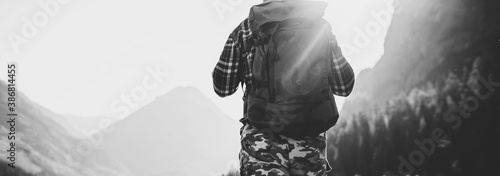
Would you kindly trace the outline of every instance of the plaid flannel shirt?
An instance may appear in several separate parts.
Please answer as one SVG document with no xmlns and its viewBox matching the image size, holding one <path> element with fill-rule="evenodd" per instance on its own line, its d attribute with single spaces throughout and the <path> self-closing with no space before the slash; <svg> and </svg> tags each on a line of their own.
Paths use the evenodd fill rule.
<svg viewBox="0 0 500 176">
<path fill-rule="evenodd" d="M 237 90 L 239 83 L 244 83 L 247 87 L 252 85 L 251 81 L 252 75 L 252 69 L 249 63 L 252 61 L 255 50 L 252 46 L 253 44 L 252 33 L 250 29 L 251 22 L 248 18 L 241 22 L 237 28 L 233 30 L 224 46 L 221 56 L 212 73 L 214 91 L 221 97 L 232 95 Z M 331 35 L 332 36 L 330 41 L 334 58 L 333 59 L 332 70 L 336 73 L 333 77 L 333 81 L 330 86 L 334 95 L 344 96 L 348 96 L 352 91 L 354 84 L 354 74 L 351 67 L 342 54 L 335 37 Z M 247 96 L 248 91 L 245 91 L 244 98 Z"/>
</svg>

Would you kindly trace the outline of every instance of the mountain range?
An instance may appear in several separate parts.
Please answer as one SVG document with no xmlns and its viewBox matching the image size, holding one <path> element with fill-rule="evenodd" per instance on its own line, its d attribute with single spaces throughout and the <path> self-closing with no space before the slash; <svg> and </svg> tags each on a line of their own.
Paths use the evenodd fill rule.
<svg viewBox="0 0 500 176">
<path fill-rule="evenodd" d="M 239 138 L 239 123 L 224 114 L 205 96 L 197 88 L 187 87 L 175 88 L 163 96 L 157 97 L 154 101 L 128 116 L 125 120 L 115 123 L 110 126 L 111 131 L 91 134 L 84 138 L 75 127 L 76 119 L 68 120 L 64 118 L 85 118 L 57 114 L 31 101 L 22 93 L 17 94 L 18 115 L 16 126 L 16 169 L 7 168 L 8 160 L 3 156 L 0 160 L 1 164 L 0 175 L 63 175 L 88 176 L 104 175 L 108 176 L 121 175 L 159 176 L 164 175 L 174 176 L 199 175 L 219 175 L 230 167 L 234 167 L 238 160 Z M 0 114 L 7 114 L 7 98 L 1 93 Z M 10 141 L 2 137 L 0 145 L 1 149 L 6 149 Z M 0 128 L 3 133 L 8 134 L 9 124 L 2 122 Z M 91 117 L 90 121 L 83 120 L 90 127 L 101 117 Z M 1 82 L 0 89 L 6 89 L 6 84 Z M 8 155 L 7 150 L 2 150 L 2 156 Z M 93 144 L 92 139 L 99 142 Z"/>
<path fill-rule="evenodd" d="M 384 43 L 385 48 L 384 55 L 373 68 L 362 71 L 357 77 L 353 92 L 344 105 L 339 123 L 329 131 L 328 157 L 334 169 L 328 175 L 498 175 L 497 165 L 500 165 L 499 139 L 500 115 L 500 59 L 500 2 L 483 0 L 425 0 L 421 1 L 397 0 L 394 3 L 396 9 Z"/>
<path fill-rule="evenodd" d="M 87 145 L 88 141 L 85 139 L 75 137 L 76 131 L 72 132 L 60 124 L 66 125 L 68 123 L 57 119 L 65 118 L 29 100 L 22 92 L 16 91 L 16 109 L 15 113 L 17 113 L 15 128 L 16 136 L 15 140 L 9 140 L 5 138 L 0 139 L 1 156 L 0 161 L 1 165 L 0 170 L 0 175 L 7 175 L 11 176 L 20 175 L 36 175 L 43 176 L 66 175 L 84 176 L 89 175 L 128 175 L 129 171 L 113 158 L 104 151 Z M 10 155 L 6 150 L 9 146 L 10 142 L 15 142 L 16 149 L 16 158 L 15 169 L 6 165 L 11 162 L 5 156 Z M 4 115 L 8 113 L 6 93 L 0 95 L 0 114 Z M 10 129 L 10 123 L 1 122 L 0 125 L 0 130 L 3 134 L 7 134 Z M 5 82 L 0 81 L 0 90 L 7 90 Z"/>
</svg>

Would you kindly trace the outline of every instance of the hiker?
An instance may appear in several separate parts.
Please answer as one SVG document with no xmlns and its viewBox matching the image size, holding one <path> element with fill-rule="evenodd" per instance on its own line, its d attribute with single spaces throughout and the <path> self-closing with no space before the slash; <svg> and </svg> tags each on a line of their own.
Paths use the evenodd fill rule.
<svg viewBox="0 0 500 176">
<path fill-rule="evenodd" d="M 310 175 L 326 175 L 331 169 L 326 156 L 327 145 L 326 138 L 326 131 L 336 123 L 339 116 L 333 95 L 349 96 L 354 84 L 354 74 L 351 67 L 342 54 L 335 37 L 331 32 L 331 25 L 322 18 L 327 4 L 320 1 L 290 0 L 264 0 L 264 2 L 251 8 L 249 17 L 244 20 L 233 30 L 224 46 L 221 56 L 212 74 L 214 90 L 220 97 L 232 95 L 237 89 L 240 83 L 245 86 L 244 95 L 244 116 L 240 120 L 243 124 L 240 130 L 241 140 L 241 149 L 239 154 L 240 164 L 240 175 L 245 176 L 277 175 L 281 176 Z"/>
</svg>

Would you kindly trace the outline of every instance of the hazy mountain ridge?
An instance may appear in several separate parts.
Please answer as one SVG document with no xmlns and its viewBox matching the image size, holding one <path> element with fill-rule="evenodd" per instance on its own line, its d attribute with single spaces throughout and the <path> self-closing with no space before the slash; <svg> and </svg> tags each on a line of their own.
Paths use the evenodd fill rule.
<svg viewBox="0 0 500 176">
<path fill-rule="evenodd" d="M 239 136 L 239 130 L 241 126 L 238 122 L 223 114 L 220 109 L 197 89 L 192 87 L 180 87 L 172 90 L 164 95 L 156 97 L 154 101 L 133 113 L 115 125 L 115 130 L 104 137 L 102 148 L 114 156 L 136 175 L 180 175 L 207 175 L 221 171 L 225 171 L 228 162 L 238 162 Z"/>
<path fill-rule="evenodd" d="M 110 161 L 109 156 L 101 151 L 94 149 L 87 157 L 76 153 L 76 149 L 78 144 L 81 140 L 73 136 L 63 127 L 49 115 L 60 116 L 44 108 L 28 99 L 21 92 L 16 91 L 16 111 L 18 115 L 16 119 L 16 169 L 10 169 L 7 165 L 6 158 L 2 157 L 0 161 L 2 165 L 0 175 L 51 175 L 74 175 L 78 176 L 95 175 L 118 175 L 126 173 L 118 162 L 101 162 L 104 161 Z M 7 114 L 7 101 L 6 94 L 0 94 L 0 114 Z M 8 123 L 2 122 L 0 126 L 2 133 L 8 134 Z M 6 138 L 1 138 L 1 149 L 7 149 L 9 142 Z M 6 84 L 0 80 L 0 88 L 6 91 Z M 6 156 L 6 150 L 2 150 L 2 156 Z"/>
<path fill-rule="evenodd" d="M 398 168 L 402 162 L 398 155 L 407 160 L 413 168 L 411 174 L 428 175 L 497 175 L 496 166 L 500 165 L 500 146 L 495 141 L 499 136 L 500 96 L 499 92 L 500 68 L 500 10 L 500 1 L 447 0 L 438 1 L 428 0 L 420 1 L 400 0 L 385 42 L 385 54 L 374 68 L 362 71 L 358 76 L 353 94 L 347 99 L 343 109 L 341 120 L 329 133 L 329 157 L 334 170 L 328 175 L 381 175 L 388 171 L 400 176 Z M 422 151 L 414 141 L 431 139 L 435 129 L 442 129 L 447 138 L 442 140 L 435 141 L 435 148 L 429 155 L 425 154 L 422 162 L 411 162 L 409 155 L 415 151 Z M 474 97 L 478 104 L 477 108 L 473 108 L 463 114 L 471 114 L 463 118 L 458 106 L 462 100 L 468 100 L 470 106 L 475 104 Z M 491 94 L 480 99 L 476 93 L 477 89 L 482 94 Z"/>
<path fill-rule="evenodd" d="M 76 149 L 81 139 L 71 135 L 68 131 L 71 127 L 64 128 L 60 125 L 70 125 L 68 121 L 60 122 L 55 120 L 63 120 L 64 116 L 52 112 L 29 100 L 21 92 L 17 93 L 18 115 L 16 126 L 16 144 L 17 148 L 16 161 L 24 160 L 23 164 L 16 163 L 16 169 L 12 171 L 7 167 L 5 157 L 0 162 L 5 165 L 0 171 L 0 175 L 58 175 L 73 175 L 77 176 L 100 175 L 207 175 L 225 171 L 230 162 L 237 162 L 238 157 L 239 123 L 223 114 L 218 107 L 214 104 L 196 88 L 189 87 L 175 88 L 163 96 L 158 97 L 151 103 L 133 113 L 127 118 L 115 124 L 113 132 L 104 134 L 102 142 L 87 156 L 76 155 Z M 2 108 L 0 113 L 7 114 L 6 98 L 0 94 Z M 5 123 L 1 123 L 1 131 L 6 134 L 8 130 Z M 0 147 L 7 149 L 8 141 L 3 139 Z M 76 158 L 76 164 L 67 161 Z M 1 85 L 4 90 L 6 86 L 3 81 Z M 158 150 L 149 150 L 145 148 L 153 148 Z M 148 114 L 145 121 L 144 114 Z"/>
</svg>

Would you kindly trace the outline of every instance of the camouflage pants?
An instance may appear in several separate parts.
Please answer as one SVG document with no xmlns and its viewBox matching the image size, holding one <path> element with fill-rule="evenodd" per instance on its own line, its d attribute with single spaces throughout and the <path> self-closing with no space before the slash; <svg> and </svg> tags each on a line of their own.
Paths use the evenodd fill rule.
<svg viewBox="0 0 500 176">
<path fill-rule="evenodd" d="M 268 133 L 264 131 L 260 131 L 256 128 L 246 123 L 241 129 L 241 149 L 239 154 L 240 164 L 240 172 L 241 176 L 326 176 L 326 172 L 330 171 L 331 168 L 326 158 L 326 137 L 324 133 L 316 137 L 307 137 L 300 139 L 295 139 L 280 135 Z"/>
</svg>

